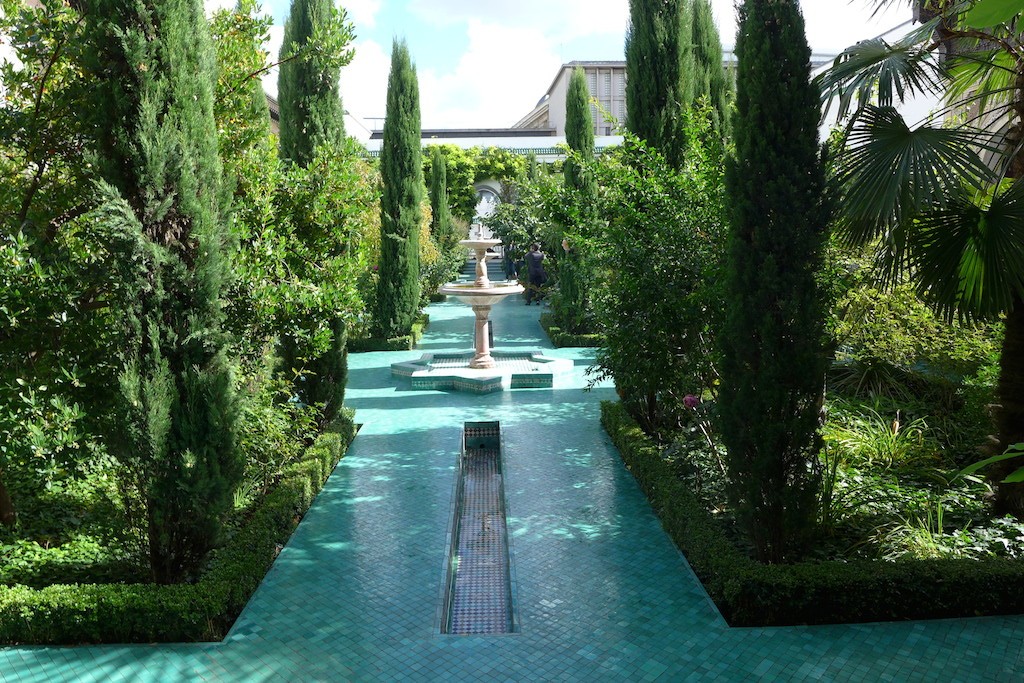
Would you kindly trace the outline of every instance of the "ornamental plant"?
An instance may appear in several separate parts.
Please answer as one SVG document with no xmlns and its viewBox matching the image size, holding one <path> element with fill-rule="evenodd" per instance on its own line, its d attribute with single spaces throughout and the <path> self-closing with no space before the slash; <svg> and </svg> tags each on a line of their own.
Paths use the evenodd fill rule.
<svg viewBox="0 0 1024 683">
<path fill-rule="evenodd" d="M 620 149 L 603 157 L 595 167 L 602 190 L 602 214 L 609 222 L 599 239 L 595 307 L 605 342 L 597 354 L 596 379 L 612 378 L 625 408 L 649 434 L 665 438 L 677 425 L 689 394 L 714 396 L 717 374 L 715 336 L 722 307 L 718 287 L 724 239 L 725 202 L 723 172 L 723 148 L 710 133 L 709 111 L 702 109 L 684 115 L 687 144 L 684 166 L 676 171 L 658 151 L 629 133 Z"/>
<path fill-rule="evenodd" d="M 420 294 L 419 233 L 424 186 L 420 141 L 421 135 L 418 80 L 405 42 L 396 40 L 393 45 L 380 164 L 383 187 L 381 202 L 381 253 L 373 327 L 374 336 L 390 338 L 409 334 L 417 313 Z"/>
<path fill-rule="evenodd" d="M 215 62 L 203 5 L 197 0 L 172 3 L 99 0 L 88 14 L 94 99 L 90 109 L 100 130 L 97 168 L 106 183 L 101 221 L 120 226 L 126 236 L 120 258 L 134 296 L 124 315 L 124 344 L 121 350 L 120 398 L 111 449 L 130 473 L 145 506 L 152 577 L 157 583 L 175 583 L 194 577 L 220 538 L 221 526 L 244 468 L 236 443 L 237 408 L 228 340 L 223 329 L 222 296 L 227 275 L 227 197 L 222 188 L 213 105 Z"/>
<path fill-rule="evenodd" d="M 733 121 L 735 149 L 727 164 L 726 185 L 730 202 L 728 260 L 725 281 L 725 322 L 719 337 L 722 357 L 719 401 L 720 431 L 728 452 L 731 504 L 760 561 L 777 563 L 800 555 L 814 525 L 818 475 L 816 464 L 822 441 L 818 431 L 830 354 L 825 341 L 825 296 L 817 280 L 823 266 L 830 212 L 824 197 L 825 180 L 817 142 L 819 112 L 817 87 L 809 81 L 809 50 L 804 33 L 804 23 L 796 0 L 749 0 L 741 6 L 737 46 L 737 112 Z"/>
</svg>

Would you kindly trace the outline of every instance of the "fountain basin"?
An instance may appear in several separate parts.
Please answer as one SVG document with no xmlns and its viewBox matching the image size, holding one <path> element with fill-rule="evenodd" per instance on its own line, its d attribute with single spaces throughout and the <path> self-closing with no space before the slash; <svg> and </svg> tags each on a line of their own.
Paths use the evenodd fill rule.
<svg viewBox="0 0 1024 683">
<path fill-rule="evenodd" d="M 441 390 L 454 390 L 480 394 L 520 388 L 552 388 L 556 378 L 573 370 L 572 360 L 547 357 L 538 351 L 503 352 L 493 351 L 494 366 L 487 368 L 473 368 L 470 364 L 473 358 L 473 352 L 424 354 L 420 359 L 391 364 L 392 376 L 410 378 L 412 389 Z"/>
<path fill-rule="evenodd" d="M 497 303 L 506 296 L 523 293 L 524 289 L 522 285 L 515 281 L 491 281 L 488 286 L 482 287 L 473 282 L 461 283 L 449 283 L 440 288 L 438 293 L 453 297 L 465 304 L 472 306 L 490 306 Z"/>
</svg>

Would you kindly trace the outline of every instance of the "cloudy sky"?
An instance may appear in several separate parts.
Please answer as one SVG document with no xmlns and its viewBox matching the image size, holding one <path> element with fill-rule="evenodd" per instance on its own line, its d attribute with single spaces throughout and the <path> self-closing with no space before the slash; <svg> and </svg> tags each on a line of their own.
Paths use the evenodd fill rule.
<svg viewBox="0 0 1024 683">
<path fill-rule="evenodd" d="M 424 128 L 507 127 L 529 112 L 546 91 L 561 64 L 573 60 L 622 60 L 629 0 L 341 0 L 356 30 L 355 59 L 342 73 L 342 97 L 350 116 L 345 123 L 349 134 L 365 138 L 367 129 L 379 127 L 383 116 L 392 39 L 405 38 L 417 68 L 421 95 L 422 124 Z M 834 54 L 858 40 L 878 35 L 910 19 L 910 10 L 903 6 L 871 18 L 870 0 L 802 0 L 810 45 L 815 53 Z M 711 0 L 724 47 L 733 47 L 736 21 L 733 0 Z M 274 17 L 271 53 L 276 56 L 290 0 L 263 0 L 263 10 Z M 276 73 L 266 80 L 267 91 L 276 93 Z M 207 0 L 207 6 L 234 5 L 233 0 Z"/>
</svg>

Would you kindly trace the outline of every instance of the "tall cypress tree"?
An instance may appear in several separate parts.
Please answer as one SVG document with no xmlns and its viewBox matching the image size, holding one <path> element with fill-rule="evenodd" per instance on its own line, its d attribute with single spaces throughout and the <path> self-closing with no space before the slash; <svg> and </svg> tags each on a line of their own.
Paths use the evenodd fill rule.
<svg viewBox="0 0 1024 683">
<path fill-rule="evenodd" d="M 724 134 L 728 132 L 729 121 L 728 110 L 728 99 L 729 83 L 723 68 L 721 43 L 709 0 L 691 0 L 693 13 L 692 22 L 692 33 L 694 73 L 694 99 L 706 96 L 712 108 L 712 123 L 716 130 Z"/>
<path fill-rule="evenodd" d="M 318 146 L 330 146 L 339 151 L 344 138 L 344 111 L 339 93 L 340 65 L 314 55 L 284 61 L 279 68 L 278 93 L 280 108 L 280 157 L 306 168 L 313 160 Z M 301 369 L 295 381 L 295 391 L 305 404 L 323 404 L 323 421 L 330 421 L 342 406 L 347 375 L 347 331 L 343 319 L 337 317 L 328 322 L 332 336 L 327 351 L 316 357 L 307 357 L 299 342 L 289 334 L 282 335 L 280 353 L 286 370 Z M 305 48 L 318 28 L 328 24 L 335 10 L 332 0 L 293 0 L 285 27 L 280 56 L 284 59 Z M 316 250 L 324 227 L 304 225 L 301 216 L 295 225 L 298 238 L 307 241 Z"/>
<path fill-rule="evenodd" d="M 231 508 L 233 491 L 242 474 L 243 462 L 235 443 L 236 407 L 227 341 L 222 331 L 221 294 L 226 274 L 225 258 L 227 197 L 222 189 L 213 111 L 215 63 L 201 0 L 135 0 L 97 0 L 89 14 L 99 140 L 99 170 L 121 199 L 111 201 L 105 216 L 117 216 L 126 234 L 134 232 L 136 249 L 123 260 L 131 262 L 136 278 L 125 285 L 137 288 L 133 308 L 124 312 L 127 324 L 117 437 L 110 447 L 135 475 L 146 507 L 152 574 L 157 583 L 175 582 L 193 576 L 218 538 L 222 517 Z"/>
<path fill-rule="evenodd" d="M 447 184 L 447 164 L 446 159 L 439 146 L 435 145 L 431 147 L 431 173 L 430 196 L 432 213 L 431 220 L 431 231 L 436 241 L 443 246 L 450 246 L 455 242 L 454 227 L 448 201 Z"/>
<path fill-rule="evenodd" d="M 559 263 L 559 293 L 558 311 L 560 322 L 572 332 L 582 331 L 589 307 L 586 272 L 583 261 L 586 257 L 586 239 L 591 236 L 597 216 L 597 183 L 588 164 L 594 160 L 594 127 L 589 103 L 590 97 L 585 72 L 578 66 L 571 75 L 566 100 L 566 139 L 569 146 L 578 156 L 580 161 L 571 158 L 566 161 L 564 167 L 565 184 L 570 196 L 574 225 L 565 226 L 570 248 Z"/>
<path fill-rule="evenodd" d="M 419 272 L 419 229 L 421 218 L 421 202 L 424 184 L 421 157 L 421 132 L 418 79 L 405 42 L 396 40 L 393 45 L 380 162 L 383 187 L 381 202 L 381 251 L 374 326 L 375 336 L 387 338 L 409 334 L 417 312 L 420 293 Z"/>
<path fill-rule="evenodd" d="M 829 208 L 824 200 L 824 175 L 817 142 L 819 94 L 809 77 L 809 49 L 797 0 L 746 0 L 740 9 L 736 50 L 738 65 L 736 114 L 734 121 L 735 152 L 727 167 L 727 190 L 731 203 L 729 261 L 726 282 L 726 322 L 723 332 L 720 396 L 721 433 L 728 452 L 732 504 L 761 561 L 779 562 L 798 553 L 814 521 L 817 484 L 816 461 L 821 443 L 818 427 L 828 360 L 824 340 L 825 300 L 815 278 L 823 263 Z"/>
<path fill-rule="evenodd" d="M 680 168 L 684 149 L 682 111 L 693 101 L 693 56 L 690 42 L 692 34 L 690 24 L 692 16 L 688 0 L 630 0 L 630 24 L 626 38 L 626 81 L 627 128 L 650 145 L 659 149 L 673 167 Z"/>
<path fill-rule="evenodd" d="M 597 185 L 593 175 L 584 168 L 585 164 L 594 160 L 594 126 L 589 105 L 590 97 L 585 73 L 582 68 L 576 67 L 571 75 L 566 98 L 566 140 L 568 145 L 584 161 L 583 166 L 572 159 L 566 161 L 564 171 L 566 183 L 578 196 L 582 206 L 589 212 L 588 217 L 596 216 Z"/>
<path fill-rule="evenodd" d="M 344 136 L 344 111 L 339 92 L 340 67 L 323 63 L 315 58 L 287 60 L 279 66 L 278 97 L 280 108 L 280 157 L 289 160 L 306 167 L 313 157 L 313 151 L 317 145 L 330 142 L 340 143 Z M 334 7 L 332 0 L 293 0 L 285 26 L 280 56 L 284 59 L 307 44 L 317 26 L 326 23 Z"/>
</svg>

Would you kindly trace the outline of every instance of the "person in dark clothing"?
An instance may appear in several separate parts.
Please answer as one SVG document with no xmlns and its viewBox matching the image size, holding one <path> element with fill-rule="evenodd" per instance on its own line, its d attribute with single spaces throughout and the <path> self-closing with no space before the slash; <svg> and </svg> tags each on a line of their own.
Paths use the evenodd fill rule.
<svg viewBox="0 0 1024 683">
<path fill-rule="evenodd" d="M 529 282 L 526 293 L 526 305 L 530 305 L 535 297 L 539 306 L 542 295 L 540 288 L 546 281 L 547 277 L 543 267 L 544 254 L 540 250 L 540 246 L 537 242 L 531 245 L 530 251 L 525 258 L 528 271 Z"/>
</svg>

